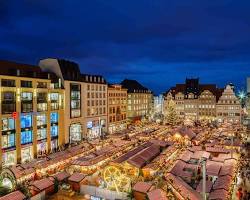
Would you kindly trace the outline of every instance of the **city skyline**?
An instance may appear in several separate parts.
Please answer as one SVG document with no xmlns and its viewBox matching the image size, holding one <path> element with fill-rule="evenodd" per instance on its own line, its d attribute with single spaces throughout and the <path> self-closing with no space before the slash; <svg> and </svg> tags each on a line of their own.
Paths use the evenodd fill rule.
<svg viewBox="0 0 250 200">
<path fill-rule="evenodd" d="M 245 89 L 247 73 L 250 62 L 249 52 L 250 48 L 250 42 L 248 36 L 250 32 L 248 21 L 250 15 L 248 11 L 249 2 L 236 2 L 226 1 L 214 2 L 184 1 L 180 2 L 162 1 L 139 1 L 135 2 L 131 1 L 124 3 L 113 1 L 105 2 L 97 0 L 88 2 L 76 1 L 72 2 L 62 1 L 58 2 L 38 1 L 34 2 L 26 1 L 20 5 L 15 1 L 1 2 L 0 53 L 0 60 L 13 60 L 17 62 L 37 65 L 39 60 L 48 57 L 67 59 L 78 63 L 83 73 L 98 74 L 104 75 L 110 83 L 120 82 L 125 78 L 137 80 L 157 94 L 164 92 L 177 83 L 182 83 L 186 78 L 199 77 L 202 83 L 215 83 L 220 87 L 224 87 L 227 83 L 232 82 L 240 89 Z"/>
</svg>

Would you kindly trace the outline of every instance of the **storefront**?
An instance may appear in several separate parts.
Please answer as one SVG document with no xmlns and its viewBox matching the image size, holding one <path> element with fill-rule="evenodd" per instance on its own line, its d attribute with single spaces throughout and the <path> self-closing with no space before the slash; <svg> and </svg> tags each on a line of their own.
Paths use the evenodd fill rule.
<svg viewBox="0 0 250 200">
<path fill-rule="evenodd" d="M 30 147 L 25 147 L 21 149 L 21 162 L 24 163 L 32 160 L 33 158 L 33 150 L 32 146 L 28 146 Z"/>
<path fill-rule="evenodd" d="M 101 137 L 102 133 L 103 135 L 103 130 L 106 125 L 106 120 L 102 119 L 103 120 L 99 120 L 89 121 L 87 123 L 87 138 L 89 139 L 93 139 Z"/>
<path fill-rule="evenodd" d="M 82 125 L 79 123 L 74 123 L 76 124 L 71 124 L 70 127 L 70 143 L 76 143 L 81 141 L 82 139 Z"/>
<path fill-rule="evenodd" d="M 52 140 L 51 141 L 51 150 L 52 152 L 56 152 L 58 148 L 58 139 L 56 138 Z"/>
<path fill-rule="evenodd" d="M 121 131 L 127 128 L 127 123 L 123 122 L 118 122 L 120 123 L 110 124 L 109 127 L 109 134 L 113 134 L 113 133 Z"/>
<path fill-rule="evenodd" d="M 3 152 L 2 157 L 3 166 L 8 166 L 17 164 L 16 163 L 16 151 L 14 150 L 10 151 Z"/>
<path fill-rule="evenodd" d="M 47 144 L 47 142 L 45 141 L 38 141 L 37 148 L 37 154 L 38 156 L 42 156 L 46 154 Z"/>
</svg>

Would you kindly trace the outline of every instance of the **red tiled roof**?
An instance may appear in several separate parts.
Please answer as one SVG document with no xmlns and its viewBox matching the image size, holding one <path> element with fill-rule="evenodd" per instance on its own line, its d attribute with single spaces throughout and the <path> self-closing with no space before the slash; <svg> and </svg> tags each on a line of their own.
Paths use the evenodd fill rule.
<svg viewBox="0 0 250 200">
<path fill-rule="evenodd" d="M 227 199 L 227 195 L 228 195 L 227 191 L 223 189 L 218 189 L 220 190 L 215 190 L 209 194 L 209 200 L 225 200 Z"/>
<path fill-rule="evenodd" d="M 147 193 L 150 189 L 152 186 L 152 184 L 151 183 L 143 182 L 138 182 L 133 186 L 133 190 L 139 192 L 143 193 Z"/>
<path fill-rule="evenodd" d="M 43 179 L 32 182 L 34 183 L 32 184 L 33 186 L 41 191 L 42 191 L 49 187 L 54 185 L 54 184 L 49 178 L 45 178 Z"/>
<path fill-rule="evenodd" d="M 202 199 L 201 195 L 190 187 L 189 185 L 180 178 L 170 173 L 167 173 L 166 178 L 168 182 L 172 184 L 172 185 L 176 190 L 180 189 L 181 190 L 180 194 L 184 199 L 188 198 L 192 200 L 198 200 Z"/>
<path fill-rule="evenodd" d="M 209 180 L 206 180 L 206 193 L 210 193 L 211 190 L 213 185 L 213 182 Z M 196 186 L 196 191 L 200 193 L 204 192 L 203 191 L 203 180 L 201 179 L 197 187 Z"/>
<path fill-rule="evenodd" d="M 68 181 L 77 182 L 78 183 L 82 181 L 86 176 L 86 175 L 79 173 L 75 173 L 71 175 L 68 179 Z"/>
<path fill-rule="evenodd" d="M 223 165 L 221 168 L 219 175 L 222 176 L 228 175 L 232 176 L 233 175 L 234 167 L 234 166 L 227 165 Z"/>
<path fill-rule="evenodd" d="M 1 197 L 0 196 L 0 200 L 23 200 L 27 197 L 21 192 L 19 191 L 15 191 L 11 193 Z"/>
<path fill-rule="evenodd" d="M 206 163 L 206 167 L 207 175 L 214 176 L 218 176 L 219 174 L 220 168 L 221 170 L 222 163 L 217 162 L 208 160 Z"/>
<path fill-rule="evenodd" d="M 219 189 L 223 189 L 227 191 L 228 191 L 231 184 L 232 177 L 228 175 L 226 176 L 220 176 L 216 181 L 213 186 L 214 191 L 215 190 Z"/>
<path fill-rule="evenodd" d="M 191 157 L 191 158 L 198 159 L 204 158 L 209 159 L 210 155 L 210 153 L 205 151 L 198 151 L 194 152 L 194 153 Z"/>
<path fill-rule="evenodd" d="M 187 150 L 180 156 L 180 160 L 182 160 L 186 162 L 188 162 L 193 154 L 194 153 L 188 150 Z"/>
<path fill-rule="evenodd" d="M 60 172 L 53 176 L 55 179 L 56 177 L 58 181 L 63 181 L 63 180 L 68 178 L 69 176 L 70 178 L 70 174 L 66 172 L 62 171 L 64 172 Z"/>
<path fill-rule="evenodd" d="M 156 189 L 151 191 L 146 195 L 148 195 L 148 199 L 151 200 L 167 200 L 166 194 L 160 189 Z"/>
</svg>

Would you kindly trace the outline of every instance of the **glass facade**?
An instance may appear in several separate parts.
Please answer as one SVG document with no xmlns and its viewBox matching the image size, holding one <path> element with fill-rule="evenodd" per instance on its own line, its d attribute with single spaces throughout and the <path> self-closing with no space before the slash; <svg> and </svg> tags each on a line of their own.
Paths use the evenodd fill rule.
<svg viewBox="0 0 250 200">
<path fill-rule="evenodd" d="M 26 115 L 21 115 L 21 128 L 28 128 L 32 127 L 32 115 L 30 114 Z"/>
<path fill-rule="evenodd" d="M 38 114 L 37 117 L 37 126 L 42 126 L 46 125 L 46 115 L 44 114 Z"/>
<path fill-rule="evenodd" d="M 70 127 L 70 143 L 78 142 L 81 141 L 82 137 L 82 125 L 79 123 L 75 124 L 72 124 Z"/>
<path fill-rule="evenodd" d="M 4 152 L 2 156 L 3 167 L 4 166 L 8 166 L 17 164 L 16 163 L 16 151 L 10 151 L 8 152 Z"/>
<path fill-rule="evenodd" d="M 16 129 L 15 128 L 15 120 L 12 118 L 3 118 L 2 121 L 2 131 L 7 131 Z"/>
<path fill-rule="evenodd" d="M 15 134 L 8 134 L 6 135 L 2 135 L 2 148 L 10 148 L 15 146 Z"/>
<path fill-rule="evenodd" d="M 47 129 L 45 128 L 39 128 L 41 129 L 37 129 L 37 140 L 42 140 L 47 138 Z"/>
<path fill-rule="evenodd" d="M 33 155 L 32 147 L 29 147 L 21 149 L 21 157 L 22 163 L 24 163 L 29 161 L 33 158 L 32 154 Z"/>
<path fill-rule="evenodd" d="M 51 127 L 51 137 L 57 137 L 58 135 L 58 126 L 56 125 L 52 126 Z"/>
<path fill-rule="evenodd" d="M 71 113 L 71 118 L 80 117 L 81 115 L 80 108 L 81 110 L 81 85 L 76 84 L 72 84 L 70 85 L 71 93 L 71 98 L 70 96 L 71 100 L 70 107 L 71 112 L 70 115 Z"/>
<path fill-rule="evenodd" d="M 26 131 L 22 131 L 21 134 L 21 143 L 22 145 L 30 143 L 32 143 L 32 136 L 33 138 L 32 131 L 30 130 L 24 130 Z"/>
<path fill-rule="evenodd" d="M 51 113 L 50 116 L 50 122 L 53 123 L 58 123 L 58 113 L 54 112 L 55 113 Z"/>
</svg>

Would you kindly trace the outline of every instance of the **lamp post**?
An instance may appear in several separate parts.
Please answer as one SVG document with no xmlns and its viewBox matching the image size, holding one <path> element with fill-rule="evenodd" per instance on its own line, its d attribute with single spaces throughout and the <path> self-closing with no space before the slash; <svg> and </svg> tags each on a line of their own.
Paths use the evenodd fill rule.
<svg viewBox="0 0 250 200">
<path fill-rule="evenodd" d="M 202 181 L 203 181 L 202 186 L 202 192 L 203 200 L 206 200 L 206 160 L 204 159 L 203 158 L 201 162 L 202 166 L 202 178 L 203 176 Z"/>
</svg>

